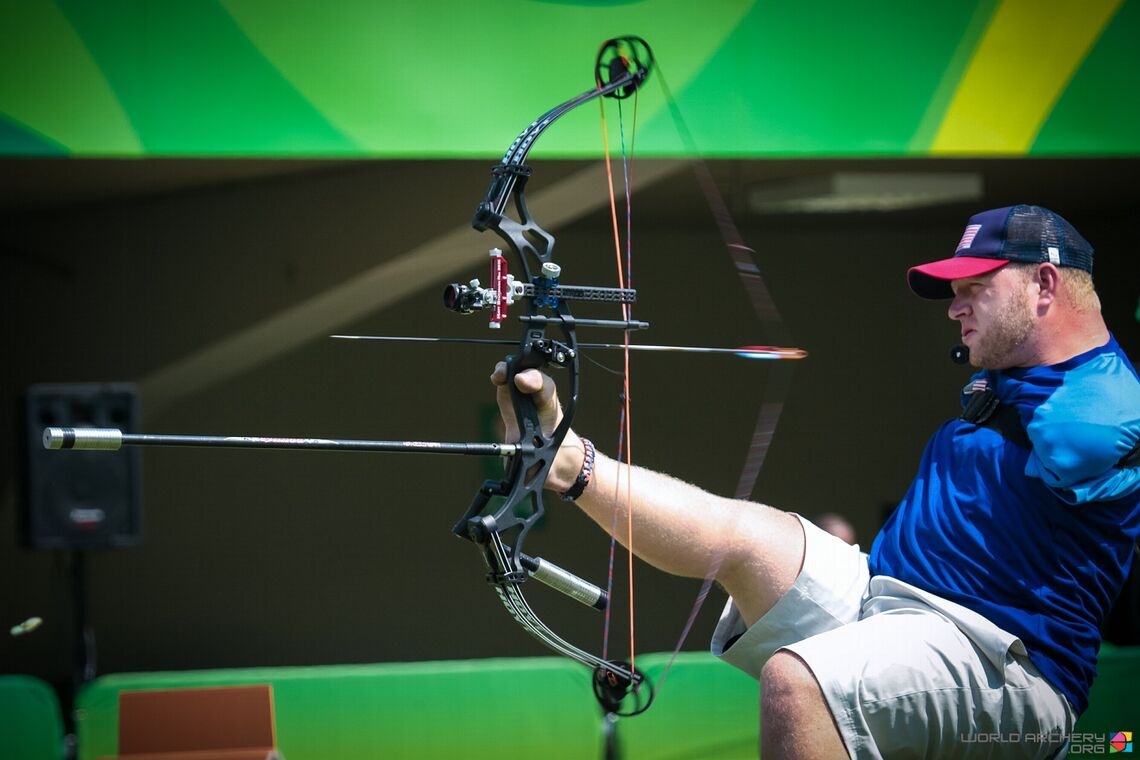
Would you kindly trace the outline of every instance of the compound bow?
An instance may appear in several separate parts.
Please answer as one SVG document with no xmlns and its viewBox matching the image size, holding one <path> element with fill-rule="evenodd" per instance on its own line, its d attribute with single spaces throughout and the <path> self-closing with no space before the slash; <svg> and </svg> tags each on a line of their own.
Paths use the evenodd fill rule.
<svg viewBox="0 0 1140 760">
<path fill-rule="evenodd" d="M 507 273 L 506 260 L 497 248 L 491 249 L 491 284 L 485 289 L 474 279 L 469 286 L 450 285 L 445 292 L 445 304 L 461 313 L 489 308 L 491 325 L 496 328 L 505 319 L 507 307 L 519 298 L 525 303 L 525 314 L 519 317 L 524 330 L 515 353 L 507 358 L 507 382 L 517 422 L 518 454 L 511 458 L 504 479 L 485 481 L 453 531 L 481 546 L 488 569 L 488 577 L 509 613 L 526 631 L 553 650 L 594 669 L 594 691 L 607 713 L 635 714 L 647 708 L 652 700 L 652 690 L 632 708 L 623 712 L 620 705 L 628 694 L 639 695 L 645 676 L 630 665 L 592 654 L 558 637 L 534 612 L 523 595 L 522 582 L 530 576 L 589 606 L 604 609 L 608 602 L 606 591 L 546 561 L 525 555 L 522 548 L 527 534 L 544 513 L 543 492 L 547 474 L 574 418 L 579 392 L 579 366 L 578 325 L 626 331 L 646 328 L 648 324 L 629 319 L 628 308 L 622 320 L 575 319 L 570 310 L 571 300 L 632 304 L 637 297 L 633 289 L 571 286 L 560 284 L 561 268 L 553 260 L 554 237 L 535 222 L 526 205 L 525 188 L 532 169 L 524 162 L 539 136 L 560 117 L 580 105 L 600 97 L 627 98 L 646 80 L 653 65 L 652 51 L 639 37 L 620 37 L 603 42 L 595 66 L 596 87 L 553 108 L 529 125 L 514 141 L 493 171 L 494 179 L 472 222 L 477 231 L 493 230 L 505 242 L 522 266 L 523 278 L 517 280 Z M 551 365 L 566 369 L 569 392 L 559 424 L 548 434 L 542 430 L 533 398 L 519 391 L 513 380 L 519 372 Z M 509 202 L 514 204 L 518 220 L 506 215 Z M 503 497 L 500 504 L 487 510 L 493 497 Z M 560 337 L 549 337 L 546 330 L 556 328 Z"/>
<path fill-rule="evenodd" d="M 479 545 L 488 570 L 487 577 L 510 614 L 525 630 L 552 650 L 592 668 L 594 692 L 607 715 L 635 715 L 647 709 L 653 700 L 653 687 L 643 673 L 630 664 L 590 653 L 558 636 L 535 613 L 523 595 L 523 583 L 531 577 L 588 606 L 604 610 L 609 602 L 607 591 L 544 559 L 526 554 L 522 548 L 529 532 L 544 515 L 543 490 L 548 472 L 574 418 L 579 396 L 579 350 L 585 345 L 613 348 L 612 344 L 579 344 L 576 328 L 583 326 L 620 330 L 627 336 L 649 324 L 631 319 L 628 307 L 636 300 L 636 290 L 625 288 L 562 285 L 560 268 L 553 259 L 554 237 L 534 220 L 526 206 L 525 188 L 532 169 L 524 162 L 537 139 L 560 117 L 580 105 L 603 97 L 627 99 L 645 82 L 655 64 L 649 45 L 639 37 L 627 36 L 604 41 L 595 62 L 595 87 L 545 112 L 516 138 L 493 171 L 493 180 L 471 223 L 479 231 L 492 230 L 503 240 L 522 268 L 522 278 L 509 275 L 506 256 L 497 247 L 490 250 L 491 278 L 486 288 L 478 280 L 446 286 L 444 304 L 459 313 L 490 311 L 490 327 L 501 327 L 510 305 L 525 303 L 525 313 L 518 317 L 524 329 L 515 352 L 507 358 L 507 382 L 517 422 L 514 444 L 128 434 L 114 429 L 48 428 L 43 432 L 46 449 L 117 449 L 124 445 L 212 446 L 250 448 L 397 451 L 507 457 L 508 463 L 503 479 L 483 482 L 467 510 L 452 528 L 454 533 Z M 513 379 L 521 371 L 550 366 L 565 369 L 567 390 L 561 422 L 549 433 L 542 430 L 533 398 L 517 389 Z M 572 300 L 622 304 L 623 320 L 577 319 L 570 313 Z M 801 358 L 807 354 L 799 349 L 752 346 L 736 349 L 683 348 L 696 351 L 727 351 L 754 358 Z M 725 239 L 750 292 L 756 288 L 747 279 L 758 275 L 742 255 L 734 227 Z M 756 437 L 769 437 L 775 422 L 762 414 Z M 715 558 L 698 607 L 719 562 Z M 518 219 L 510 217 L 507 208 L 513 202 Z M 632 695 L 634 704 L 623 708 L 624 701 Z M 645 346 L 665 350 L 677 347 Z"/>
</svg>

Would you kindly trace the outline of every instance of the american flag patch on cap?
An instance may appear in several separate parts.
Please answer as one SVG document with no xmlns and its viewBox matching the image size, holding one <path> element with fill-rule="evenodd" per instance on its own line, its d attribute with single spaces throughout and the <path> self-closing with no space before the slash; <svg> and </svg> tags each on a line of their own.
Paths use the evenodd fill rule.
<svg viewBox="0 0 1140 760">
<path fill-rule="evenodd" d="M 970 247 L 974 239 L 980 230 L 982 225 L 980 224 L 971 224 L 966 227 L 963 235 L 956 249 L 956 253 L 962 250 Z"/>
</svg>

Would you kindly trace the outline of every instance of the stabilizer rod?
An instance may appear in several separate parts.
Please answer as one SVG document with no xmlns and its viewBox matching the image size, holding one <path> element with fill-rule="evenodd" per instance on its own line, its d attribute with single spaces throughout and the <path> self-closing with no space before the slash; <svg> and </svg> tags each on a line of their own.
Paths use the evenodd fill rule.
<svg viewBox="0 0 1140 760">
<path fill-rule="evenodd" d="M 124 446 L 164 446 L 279 449 L 433 453 L 484 456 L 515 456 L 522 448 L 516 444 L 421 441 L 391 441 L 340 439 L 227 436 L 129 434 L 113 428 L 87 428 L 47 427 L 43 433 L 43 444 L 45 449 L 103 450 L 114 451 Z"/>
</svg>

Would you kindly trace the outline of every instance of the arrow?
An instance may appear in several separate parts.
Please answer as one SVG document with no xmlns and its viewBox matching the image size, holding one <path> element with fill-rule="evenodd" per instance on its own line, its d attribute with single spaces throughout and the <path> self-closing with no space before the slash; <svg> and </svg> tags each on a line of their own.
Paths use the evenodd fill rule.
<svg viewBox="0 0 1140 760">
<path fill-rule="evenodd" d="M 636 344 L 631 344 L 627 347 L 632 351 L 670 352 L 715 354 L 730 354 L 741 358 L 769 360 L 802 359 L 808 357 L 808 352 L 803 349 L 756 345 L 748 345 L 735 348 Z M 330 338 L 346 340 L 433 343 L 508 345 L 516 345 L 516 341 L 501 339 L 488 339 L 440 337 L 390 336 L 366 335 L 331 335 Z M 621 350 L 627 348 L 625 344 L 607 343 L 578 343 L 579 348 L 610 350 Z"/>
</svg>

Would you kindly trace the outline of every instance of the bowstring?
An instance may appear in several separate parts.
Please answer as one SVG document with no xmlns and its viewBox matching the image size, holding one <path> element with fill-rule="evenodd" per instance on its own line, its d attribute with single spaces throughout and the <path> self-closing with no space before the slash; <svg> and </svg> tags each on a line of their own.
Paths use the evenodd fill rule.
<svg viewBox="0 0 1140 760">
<path fill-rule="evenodd" d="M 633 525 L 632 476 L 632 447 L 633 443 L 631 406 L 630 331 L 625 329 L 623 354 L 624 368 L 624 415 L 626 422 L 626 503 L 628 548 L 629 630 L 630 670 L 635 674 L 635 618 Z M 622 148 L 622 158 L 625 199 L 626 227 L 626 280 L 628 287 L 633 288 L 632 255 L 632 158 L 634 151 L 638 97 L 635 90 L 628 156 L 625 149 L 624 122 L 622 104 L 618 102 L 620 144 Z M 632 304 L 624 304 L 623 313 L 627 321 L 632 320 Z"/>
<path fill-rule="evenodd" d="M 626 533 L 628 562 L 629 611 L 629 647 L 630 671 L 635 673 L 635 597 L 633 529 L 632 520 L 632 419 L 631 412 L 629 330 L 624 332 L 622 392 L 619 416 L 617 449 L 618 473 L 615 483 L 614 505 L 619 504 L 623 469 L 625 474 Z M 622 248 L 604 102 L 599 99 L 608 190 L 615 247 L 615 258 L 619 287 L 632 287 L 632 160 L 636 123 L 638 96 L 635 91 L 630 144 L 627 152 L 624 127 L 624 114 L 620 99 L 618 105 L 619 144 L 622 162 L 625 209 L 625 264 L 623 272 Z M 611 599 L 614 586 L 618 512 L 614 509 L 610 532 L 611 538 L 607 574 L 607 591 Z M 602 658 L 608 660 L 611 613 L 607 605 L 604 624 Z M 629 322 L 632 318 L 632 305 L 621 304 L 623 319 Z"/>
</svg>

